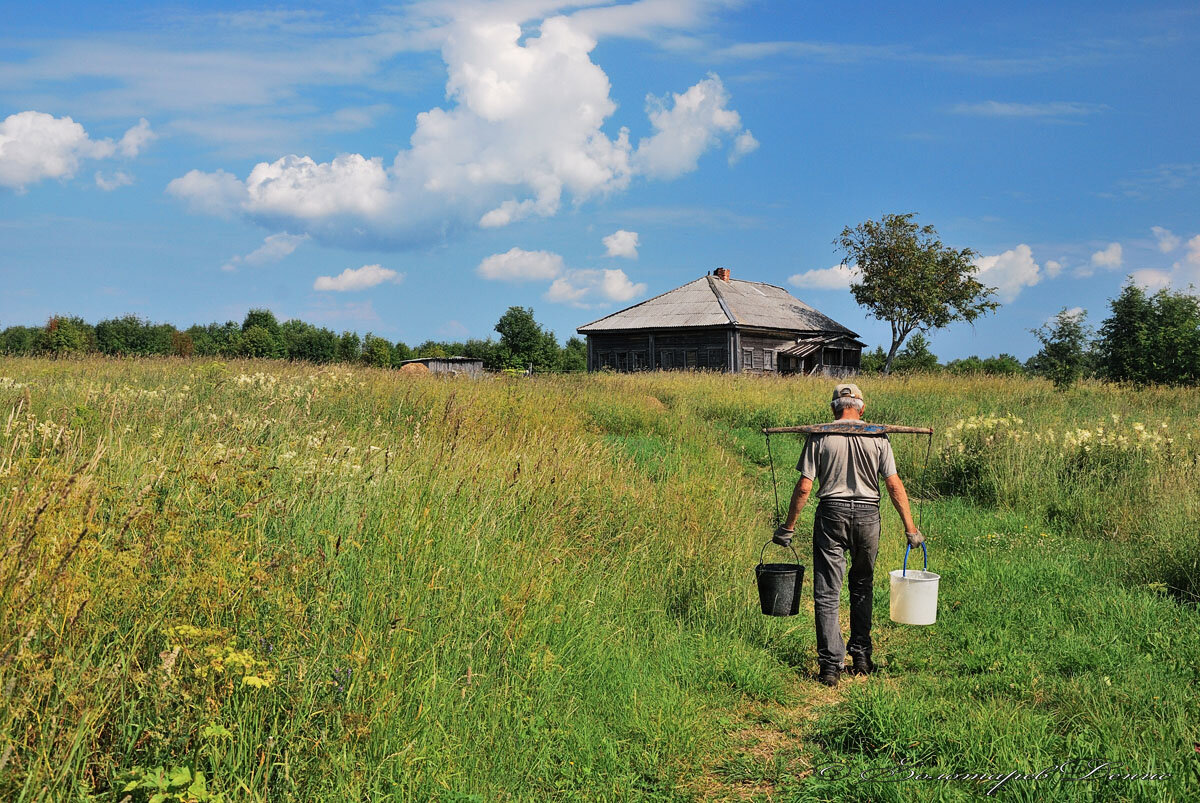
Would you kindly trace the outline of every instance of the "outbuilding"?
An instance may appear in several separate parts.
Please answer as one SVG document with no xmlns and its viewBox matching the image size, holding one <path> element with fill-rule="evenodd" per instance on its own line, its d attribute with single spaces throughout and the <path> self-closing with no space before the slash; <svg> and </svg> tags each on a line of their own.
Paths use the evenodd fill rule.
<svg viewBox="0 0 1200 803">
<path fill-rule="evenodd" d="M 459 375 L 477 377 L 484 373 L 483 363 L 482 359 L 459 356 L 449 357 L 428 357 L 406 360 L 401 362 L 399 367 L 412 364 L 423 364 L 431 374 Z"/>
<path fill-rule="evenodd" d="M 777 286 L 759 282 L 732 279 L 729 269 L 719 267 L 711 274 L 577 328 L 578 333 L 587 337 L 587 370 L 708 370 L 739 373 L 796 373 L 841 376 L 859 373 L 863 345 L 857 334 Z"/>
</svg>

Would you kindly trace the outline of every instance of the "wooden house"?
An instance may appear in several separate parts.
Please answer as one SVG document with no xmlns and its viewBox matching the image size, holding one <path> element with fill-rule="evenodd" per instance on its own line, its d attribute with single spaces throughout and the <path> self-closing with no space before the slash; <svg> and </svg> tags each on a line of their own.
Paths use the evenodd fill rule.
<svg viewBox="0 0 1200 803">
<path fill-rule="evenodd" d="M 587 337 L 587 370 L 708 370 L 742 373 L 822 374 L 840 376 L 858 373 L 863 345 L 857 334 L 791 295 L 783 288 L 763 283 L 732 279 L 728 269 L 720 269 L 668 292 L 579 327 L 576 332 Z"/>
</svg>

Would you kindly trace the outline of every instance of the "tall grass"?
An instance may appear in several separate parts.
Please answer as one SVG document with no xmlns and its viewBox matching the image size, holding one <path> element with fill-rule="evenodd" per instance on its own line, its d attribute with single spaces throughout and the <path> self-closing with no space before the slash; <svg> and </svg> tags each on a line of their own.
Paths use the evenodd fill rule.
<svg viewBox="0 0 1200 803">
<path fill-rule="evenodd" d="M 824 420 L 828 382 L 675 374 L 446 381 L 368 370 L 244 362 L 0 360 L 0 529 L 0 694 L 0 797 L 13 800 L 166 799 L 295 800 L 690 799 L 697 778 L 726 745 L 725 719 L 747 699 L 787 700 L 813 661 L 810 621 L 774 622 L 756 614 L 750 569 L 770 528 L 771 504 L 762 426 Z M 1051 735 L 1082 721 L 1090 738 L 1114 738 L 1135 757 L 1165 763 L 1168 723 L 1194 734 L 1175 686 L 1195 668 L 1195 506 L 1197 393 L 1143 393 L 1089 384 L 1063 395 L 1036 381 L 919 379 L 879 381 L 867 388 L 872 419 L 937 426 L 928 472 L 921 477 L 924 443 L 896 440 L 905 476 L 926 503 L 932 542 L 962 581 L 946 583 L 951 627 L 881 633 L 881 655 L 917 673 L 906 697 L 866 691 L 813 731 L 814 745 L 834 756 L 869 754 L 917 729 L 941 745 L 971 738 L 964 724 L 993 710 L 983 701 L 931 722 L 921 703 L 985 691 L 937 672 L 930 650 L 967 650 L 968 677 L 986 685 L 991 660 L 1021 655 L 995 672 L 1008 679 L 1027 660 L 1056 693 L 1053 703 L 987 686 L 1024 716 L 994 729 L 1014 749 L 1060 747 Z M 1074 666 L 1123 678 L 1168 655 L 1185 662 L 1156 667 L 1134 699 L 1114 701 L 1070 679 Z M 1026 618 L 1004 618 L 966 584 L 968 578 L 1009 588 L 1006 605 Z M 798 441 L 778 438 L 771 447 L 783 485 L 794 481 Z M 1075 633 L 1045 658 L 1030 633 L 1059 633 Z M 1128 632 L 1164 615 L 1178 624 L 1158 637 Z M 1015 589 L 1043 595 L 1078 592 L 1073 604 L 1021 600 Z M 1100 632 L 1117 638 L 1109 662 L 1096 659 Z M 1165 417 L 1173 443 L 1140 437 L 1135 422 L 1156 437 Z M 898 560 L 895 521 L 880 560 Z M 1104 441 L 1115 427 L 1138 444 Z M 1081 445 L 1079 429 L 1110 428 Z M 1119 610 L 1090 610 L 1109 599 Z"/>
</svg>

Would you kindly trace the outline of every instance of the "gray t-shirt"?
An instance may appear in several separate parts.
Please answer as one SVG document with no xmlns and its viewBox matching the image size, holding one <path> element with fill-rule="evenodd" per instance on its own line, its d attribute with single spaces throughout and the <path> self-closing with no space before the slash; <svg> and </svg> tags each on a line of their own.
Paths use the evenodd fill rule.
<svg viewBox="0 0 1200 803">
<path fill-rule="evenodd" d="M 880 500 L 878 477 L 887 478 L 897 473 L 894 455 L 887 436 L 864 436 L 833 434 L 809 435 L 797 467 L 802 475 L 818 483 L 817 497 L 821 499 L 839 499 Z"/>
</svg>

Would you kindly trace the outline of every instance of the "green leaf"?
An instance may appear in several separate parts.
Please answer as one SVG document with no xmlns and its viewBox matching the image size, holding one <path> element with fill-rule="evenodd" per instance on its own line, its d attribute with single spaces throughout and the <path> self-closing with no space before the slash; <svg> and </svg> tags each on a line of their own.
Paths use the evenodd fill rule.
<svg viewBox="0 0 1200 803">
<path fill-rule="evenodd" d="M 168 777 L 168 782 L 171 787 L 178 787 L 185 786 L 192 781 L 192 777 L 190 769 L 186 767 L 178 767 L 172 769 Z"/>
<path fill-rule="evenodd" d="M 209 799 L 209 794 L 207 789 L 205 776 L 203 772 L 197 771 L 195 774 L 195 779 L 187 790 L 187 795 L 198 800 L 205 801 Z"/>
</svg>

